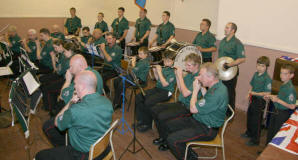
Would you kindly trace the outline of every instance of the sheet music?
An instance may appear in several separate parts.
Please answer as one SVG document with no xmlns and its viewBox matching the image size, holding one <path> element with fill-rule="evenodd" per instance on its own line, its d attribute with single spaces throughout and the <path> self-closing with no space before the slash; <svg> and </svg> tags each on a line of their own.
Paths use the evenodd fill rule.
<svg viewBox="0 0 298 160">
<path fill-rule="evenodd" d="M 97 56 L 101 56 L 100 55 L 98 52 L 96 48 L 96 46 L 92 45 L 86 44 L 86 46 L 88 50 L 89 54 L 93 55 L 91 54 L 93 54 Z"/>
<path fill-rule="evenodd" d="M 40 85 L 35 79 L 31 73 L 29 72 L 28 72 L 23 76 L 23 80 L 27 88 L 29 95 L 33 95 L 31 94 L 38 89 Z"/>
<path fill-rule="evenodd" d="M 0 67 L 0 76 L 9 75 L 13 74 L 13 73 L 10 68 L 11 67 Z"/>
</svg>

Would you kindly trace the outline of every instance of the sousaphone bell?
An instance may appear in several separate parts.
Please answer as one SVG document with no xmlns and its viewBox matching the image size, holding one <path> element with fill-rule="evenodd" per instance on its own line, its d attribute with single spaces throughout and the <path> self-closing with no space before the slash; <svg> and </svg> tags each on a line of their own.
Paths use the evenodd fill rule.
<svg viewBox="0 0 298 160">
<path fill-rule="evenodd" d="M 232 58 L 228 57 L 222 57 L 220 58 L 215 61 L 215 66 L 216 64 L 219 74 L 219 79 L 226 81 L 233 79 L 236 75 L 238 71 L 238 67 L 236 66 L 231 67 L 227 69 L 224 68 L 224 64 L 226 63 L 230 63 L 234 61 Z"/>
</svg>

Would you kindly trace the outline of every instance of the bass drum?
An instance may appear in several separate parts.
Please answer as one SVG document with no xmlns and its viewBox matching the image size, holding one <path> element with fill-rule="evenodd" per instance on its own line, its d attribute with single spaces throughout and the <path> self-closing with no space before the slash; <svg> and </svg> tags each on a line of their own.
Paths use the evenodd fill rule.
<svg viewBox="0 0 298 160">
<path fill-rule="evenodd" d="M 184 71 L 185 69 L 185 65 L 184 61 L 187 55 L 194 53 L 198 55 L 201 59 L 201 65 L 202 63 L 202 57 L 201 53 L 197 48 L 197 47 L 191 44 L 182 42 L 174 42 L 172 43 L 165 49 L 171 51 L 176 52 L 175 62 L 174 63 L 174 67 L 178 67 L 183 69 Z"/>
</svg>

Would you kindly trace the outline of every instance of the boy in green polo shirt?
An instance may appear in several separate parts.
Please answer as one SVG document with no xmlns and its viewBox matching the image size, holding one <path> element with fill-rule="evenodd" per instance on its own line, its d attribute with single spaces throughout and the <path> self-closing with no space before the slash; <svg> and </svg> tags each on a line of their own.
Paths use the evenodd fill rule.
<svg viewBox="0 0 298 160">
<path fill-rule="evenodd" d="M 81 46 L 81 49 L 82 53 L 88 53 L 88 49 L 86 47 L 86 43 L 87 45 L 89 38 L 90 40 L 91 35 L 90 32 L 90 28 L 88 27 L 83 27 L 82 32 L 83 36 L 78 39 L 79 42 Z"/>
<path fill-rule="evenodd" d="M 214 35 L 209 31 L 211 25 L 211 21 L 208 19 L 203 19 L 200 25 L 200 28 L 201 32 L 199 32 L 193 41 L 193 44 L 196 45 L 199 51 L 203 53 L 202 54 L 203 62 L 212 62 L 212 52 L 216 52 L 216 44 L 215 46 L 216 39 Z"/>
<path fill-rule="evenodd" d="M 129 27 L 129 23 L 127 19 L 124 16 L 125 9 L 123 7 L 119 7 L 118 10 L 118 18 L 114 19 L 114 20 L 111 26 L 112 28 L 111 32 L 116 36 L 117 42 L 120 46 L 122 48 L 122 52 L 124 55 L 125 46 L 126 42 L 125 39 L 127 35 Z"/>
<path fill-rule="evenodd" d="M 271 100 L 274 104 L 273 114 L 271 114 L 269 128 L 268 126 L 267 139 L 266 144 L 268 144 L 279 130 L 285 121 L 289 119 L 292 110 L 294 110 L 296 106 L 295 105 L 297 97 L 296 90 L 291 80 L 294 76 L 295 68 L 289 64 L 285 64 L 281 66 L 280 74 L 280 78 L 283 83 L 280 87 L 280 89 L 278 93 L 278 95 L 269 95 L 264 97 L 267 98 Z"/>
<path fill-rule="evenodd" d="M 170 12 L 168 11 L 164 11 L 162 15 L 162 17 L 163 23 L 159 25 L 153 38 L 149 44 L 149 48 L 152 47 L 153 44 L 156 40 L 157 42 L 157 46 L 162 46 L 160 47 L 165 48 L 169 43 L 170 45 L 171 40 L 175 37 L 175 29 L 174 25 L 170 22 L 169 23 L 170 16 Z"/>
<path fill-rule="evenodd" d="M 261 128 L 262 116 L 262 111 L 265 107 L 266 103 L 263 97 L 270 94 L 271 90 L 271 85 L 272 81 L 270 77 L 267 72 L 270 62 L 269 58 L 265 56 L 264 56 L 257 58 L 257 62 L 256 66 L 257 72 L 254 73 L 253 77 L 250 82 L 251 88 L 248 93 L 249 93 L 250 103 L 247 112 L 247 129 L 245 133 L 241 135 L 241 137 L 246 138 L 250 138 L 248 142 L 246 143 L 248 146 L 252 146 L 259 145 L 260 139 Z"/>
<path fill-rule="evenodd" d="M 159 65 L 155 65 L 153 69 L 155 77 L 157 81 L 155 88 L 151 89 L 145 91 L 145 98 L 142 94 L 138 94 L 135 99 L 136 99 L 135 105 L 136 109 L 136 114 L 138 123 L 136 125 L 138 131 L 140 132 L 144 132 L 148 130 L 152 127 L 152 121 L 153 119 L 151 113 L 151 108 L 157 104 L 158 103 L 166 101 L 170 99 L 174 93 L 174 92 L 176 81 L 174 68 L 172 68 L 174 63 L 174 60 L 176 56 L 175 52 L 170 51 L 167 51 L 163 52 L 163 60 L 164 68 L 163 68 Z"/>
<path fill-rule="evenodd" d="M 72 7 L 71 9 L 70 7 L 70 10 L 71 18 L 67 18 L 67 19 L 64 26 L 65 28 L 65 35 L 74 35 L 79 36 L 80 30 L 82 26 L 81 21 L 81 19 L 76 16 L 76 9 Z"/>
<path fill-rule="evenodd" d="M 64 41 L 65 39 L 65 37 L 63 33 L 61 32 L 60 31 L 59 26 L 56 24 L 52 26 L 52 30 L 51 37 L 56 39 L 60 39 Z"/>
<path fill-rule="evenodd" d="M 98 14 L 98 23 L 97 21 L 94 27 L 94 29 L 100 29 L 102 32 L 104 36 L 107 32 L 109 32 L 108 26 L 106 22 L 103 20 L 104 16 L 104 13 L 100 12 Z"/>
<path fill-rule="evenodd" d="M 138 56 L 139 60 L 140 61 L 136 62 L 136 57 L 132 58 L 131 71 L 134 72 L 124 76 L 130 81 L 134 82 L 133 75 L 133 73 L 138 80 L 141 86 L 145 85 L 147 80 L 147 76 L 149 72 L 150 66 L 150 61 L 148 57 L 149 52 L 147 48 L 148 47 L 142 47 L 139 49 L 139 53 Z M 118 78 L 114 80 L 114 98 L 113 102 L 114 106 L 115 109 L 120 108 L 122 103 L 121 95 L 123 86 L 122 79 L 123 78 L 118 77 Z M 126 88 L 130 86 L 130 84 L 129 83 L 125 83 L 125 86 Z"/>
</svg>

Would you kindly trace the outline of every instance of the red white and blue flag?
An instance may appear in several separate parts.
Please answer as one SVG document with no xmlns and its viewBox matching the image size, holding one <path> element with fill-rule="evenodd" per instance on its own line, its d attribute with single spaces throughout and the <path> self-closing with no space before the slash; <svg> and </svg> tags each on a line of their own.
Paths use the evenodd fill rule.
<svg viewBox="0 0 298 160">
<path fill-rule="evenodd" d="M 140 7 L 140 8 L 145 9 L 146 1 L 147 0 L 135 0 L 135 4 Z"/>
<path fill-rule="evenodd" d="M 293 154 L 298 155 L 298 108 L 291 116 L 283 125 L 280 130 L 275 136 L 270 143 L 270 144 Z"/>
</svg>

